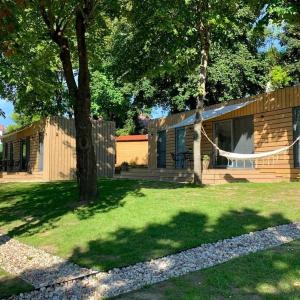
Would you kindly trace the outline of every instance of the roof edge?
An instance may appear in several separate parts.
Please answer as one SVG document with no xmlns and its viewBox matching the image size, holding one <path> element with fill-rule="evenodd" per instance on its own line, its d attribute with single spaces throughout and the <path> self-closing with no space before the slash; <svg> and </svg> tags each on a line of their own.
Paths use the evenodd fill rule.
<svg viewBox="0 0 300 300">
<path fill-rule="evenodd" d="M 120 136 L 116 137 L 116 141 L 119 142 L 136 141 L 148 141 L 148 135 L 128 135 L 124 136 Z"/>
</svg>

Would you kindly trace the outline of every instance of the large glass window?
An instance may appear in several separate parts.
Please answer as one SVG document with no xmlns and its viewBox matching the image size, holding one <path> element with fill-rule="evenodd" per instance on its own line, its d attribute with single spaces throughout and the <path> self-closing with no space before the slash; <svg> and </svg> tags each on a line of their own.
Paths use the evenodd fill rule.
<svg viewBox="0 0 300 300">
<path fill-rule="evenodd" d="M 8 143 L 5 143 L 4 146 L 4 160 L 7 160 L 8 158 Z"/>
<path fill-rule="evenodd" d="M 166 131 L 164 130 L 165 131 L 160 131 L 158 132 L 157 143 L 157 168 L 165 168 L 166 166 Z"/>
<path fill-rule="evenodd" d="M 13 142 L 10 143 L 10 148 L 9 153 L 10 161 L 12 162 L 14 157 Z"/>
<path fill-rule="evenodd" d="M 39 171 L 43 171 L 44 155 L 44 135 L 41 131 L 41 133 L 39 133 L 39 141 L 38 158 L 39 156 L 38 163 L 38 169 Z"/>
<path fill-rule="evenodd" d="M 185 134 L 186 134 L 184 126 L 180 128 L 176 128 L 175 135 L 176 147 L 175 145 L 176 153 L 176 158 L 175 162 L 176 164 L 176 168 L 184 168 L 186 167 L 185 156 L 186 151 Z"/>
<path fill-rule="evenodd" d="M 294 109 L 293 123 L 294 139 L 295 139 L 300 136 L 300 107 Z M 300 166 L 300 142 L 299 142 L 295 144 L 294 149 L 294 157 L 295 167 L 299 168 Z"/>
<path fill-rule="evenodd" d="M 20 167 L 22 171 L 26 171 L 27 169 L 30 157 L 30 137 L 27 137 L 27 138 L 20 141 L 20 160 L 21 164 Z"/>
<path fill-rule="evenodd" d="M 233 145 L 232 140 L 232 120 L 225 120 L 227 121 L 216 122 L 214 127 L 215 135 L 215 142 L 218 146 L 221 149 L 225 151 L 232 152 Z M 227 166 L 227 159 L 221 156 L 217 155 L 215 155 L 215 165 L 220 167 L 224 167 Z"/>
<path fill-rule="evenodd" d="M 253 123 L 253 116 L 247 116 L 229 120 L 217 122 L 214 125 L 214 132 L 215 142 L 220 149 L 230 152 L 246 154 L 250 154 L 254 152 L 253 139 L 254 126 Z M 248 168 L 254 167 L 253 166 L 250 161 L 241 161 L 229 165 L 227 159 L 221 156 L 215 154 L 215 166 L 220 167 Z"/>
<path fill-rule="evenodd" d="M 254 153 L 254 140 L 253 136 L 254 130 L 253 116 L 248 116 L 244 117 L 233 119 L 233 152 L 238 153 L 246 154 L 250 154 Z M 249 168 L 253 167 L 253 164 L 248 160 L 244 160 L 246 161 L 238 161 L 234 163 L 233 167 L 242 168 Z"/>
</svg>

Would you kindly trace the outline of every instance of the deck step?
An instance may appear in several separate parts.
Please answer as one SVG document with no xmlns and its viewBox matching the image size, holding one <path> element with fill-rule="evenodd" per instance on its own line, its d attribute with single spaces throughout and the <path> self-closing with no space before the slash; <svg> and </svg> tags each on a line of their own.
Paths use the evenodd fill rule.
<svg viewBox="0 0 300 300">
<path fill-rule="evenodd" d="M 23 172 L 0 172 L 0 183 L 9 182 L 34 182 L 43 181 L 43 174 L 40 172 L 33 173 Z"/>
</svg>

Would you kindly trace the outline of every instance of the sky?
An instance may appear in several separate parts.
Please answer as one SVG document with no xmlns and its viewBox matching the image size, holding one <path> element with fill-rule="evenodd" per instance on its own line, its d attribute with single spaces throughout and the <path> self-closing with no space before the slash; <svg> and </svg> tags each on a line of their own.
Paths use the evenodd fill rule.
<svg viewBox="0 0 300 300">
<path fill-rule="evenodd" d="M 154 119 L 167 116 L 169 114 L 169 110 L 163 109 L 162 107 L 158 106 L 154 107 L 153 106 L 151 113 L 151 117 Z"/>
<path fill-rule="evenodd" d="M 4 100 L 0 98 L 0 107 L 5 113 L 5 117 L 4 119 L 1 115 L 0 118 L 0 124 L 2 124 L 6 127 L 10 124 L 14 123 L 12 119 L 11 120 L 11 115 L 13 112 L 14 111 L 12 103 Z M 158 118 L 163 117 L 168 115 L 169 111 L 161 107 L 157 106 L 158 107 L 153 107 L 151 114 L 151 117 L 154 118 Z"/>
<path fill-rule="evenodd" d="M 5 113 L 5 117 L 4 119 L 1 115 L 0 118 L 0 124 L 5 125 L 3 126 L 7 127 L 7 125 L 14 123 L 12 119 L 10 117 L 13 112 L 13 107 L 12 103 L 11 103 L 0 98 L 0 107 Z"/>
</svg>

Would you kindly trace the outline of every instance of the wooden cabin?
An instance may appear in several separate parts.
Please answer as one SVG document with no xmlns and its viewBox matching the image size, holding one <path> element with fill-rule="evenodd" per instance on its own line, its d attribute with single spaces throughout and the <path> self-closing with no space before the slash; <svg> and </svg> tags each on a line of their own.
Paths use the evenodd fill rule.
<svg viewBox="0 0 300 300">
<path fill-rule="evenodd" d="M 0 167 L 0 181 L 31 180 L 44 181 L 76 179 L 76 173 L 75 131 L 74 120 L 61 117 L 51 117 L 34 123 L 24 128 L 3 135 L 2 139 L 3 143 L 3 158 Z M 113 122 L 99 121 L 93 121 L 93 137 L 96 155 L 97 171 L 98 176 L 112 177 L 114 173 L 115 153 L 115 126 Z"/>
<path fill-rule="evenodd" d="M 132 166 L 147 166 L 148 160 L 148 135 L 128 135 L 124 136 L 120 136 L 116 137 L 116 166 L 118 167 L 125 163 Z"/>
<path fill-rule="evenodd" d="M 300 85 L 289 87 L 247 98 L 235 100 L 205 108 L 203 115 L 207 116 L 202 124 L 209 139 L 221 149 L 229 152 L 249 154 L 275 150 L 290 144 L 300 135 Z M 193 148 L 194 128 L 193 117 L 196 111 L 188 111 L 163 118 L 151 120 L 148 127 L 149 136 L 148 163 L 148 171 L 133 170 L 122 175 L 123 177 L 156 179 L 163 180 L 174 180 L 188 182 L 193 180 Z M 219 156 L 215 148 L 203 135 L 202 137 L 203 177 L 203 184 L 213 184 L 240 181 L 245 182 L 268 182 L 300 179 L 300 147 L 299 142 L 293 147 L 280 155 L 253 163 L 249 161 L 239 162 L 232 164 L 226 158 Z"/>
</svg>

